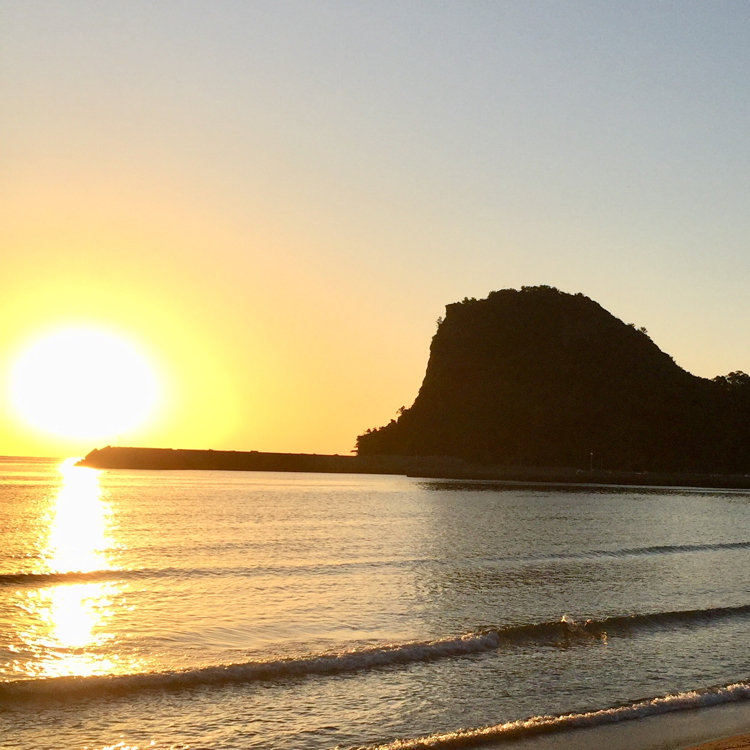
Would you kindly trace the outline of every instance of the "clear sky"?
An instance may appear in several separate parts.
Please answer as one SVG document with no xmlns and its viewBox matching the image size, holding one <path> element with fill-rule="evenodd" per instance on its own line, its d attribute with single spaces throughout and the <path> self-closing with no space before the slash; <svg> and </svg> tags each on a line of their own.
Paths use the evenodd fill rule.
<svg viewBox="0 0 750 750">
<path fill-rule="evenodd" d="M 106 443 L 195 448 L 348 453 L 358 433 L 390 421 L 399 405 L 411 405 L 421 382 L 436 321 L 448 303 L 503 288 L 545 284 L 590 296 L 622 320 L 646 327 L 654 341 L 687 370 L 708 377 L 750 367 L 750 5 L 741 2 L 411 1 L 208 1 L 47 2 L 0 0 L 0 364 L 2 371 L 0 454 L 79 455 Z M 98 432 L 75 431 L 73 415 L 57 433 L 34 422 L 17 389 L 41 404 L 44 385 L 28 386 L 30 375 L 19 364 L 34 343 L 60 327 L 96 329 L 131 346 L 152 374 L 149 414 L 135 428 L 115 420 Z M 113 387 L 112 400 L 139 378 L 123 359 L 119 379 L 96 368 L 107 347 L 85 343 L 67 354 L 28 360 L 51 382 L 71 359 Z M 56 397 L 84 415 L 86 396 L 74 371 Z"/>
</svg>

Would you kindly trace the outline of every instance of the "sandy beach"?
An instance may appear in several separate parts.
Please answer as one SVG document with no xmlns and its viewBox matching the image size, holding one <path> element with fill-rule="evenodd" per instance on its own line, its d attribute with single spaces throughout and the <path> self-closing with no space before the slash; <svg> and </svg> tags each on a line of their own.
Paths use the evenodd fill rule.
<svg viewBox="0 0 750 750">
<path fill-rule="evenodd" d="M 490 747 L 496 750 L 600 750 L 605 747 L 609 750 L 750 750 L 750 705 L 744 701 L 691 710 L 671 712 L 633 721 L 625 721 L 589 727 L 582 727 L 573 731 L 526 737 L 493 744 L 471 746 L 477 748 Z"/>
<path fill-rule="evenodd" d="M 750 734 L 740 735 L 692 746 L 685 750 L 746 750 L 750 749 Z"/>
</svg>

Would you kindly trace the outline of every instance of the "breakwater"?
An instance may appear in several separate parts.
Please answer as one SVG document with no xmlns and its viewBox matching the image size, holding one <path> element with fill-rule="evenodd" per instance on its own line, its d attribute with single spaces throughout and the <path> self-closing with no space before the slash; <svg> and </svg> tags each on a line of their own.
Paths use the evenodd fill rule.
<svg viewBox="0 0 750 750">
<path fill-rule="evenodd" d="M 750 475 L 587 470 L 571 467 L 501 466 L 471 463 L 455 457 L 429 456 L 361 456 L 355 455 L 284 453 L 252 451 L 199 450 L 108 446 L 92 450 L 78 465 L 102 469 L 191 470 L 396 474 L 426 478 L 497 482 L 528 485 L 621 485 L 632 486 L 730 488 L 750 489 Z"/>
</svg>

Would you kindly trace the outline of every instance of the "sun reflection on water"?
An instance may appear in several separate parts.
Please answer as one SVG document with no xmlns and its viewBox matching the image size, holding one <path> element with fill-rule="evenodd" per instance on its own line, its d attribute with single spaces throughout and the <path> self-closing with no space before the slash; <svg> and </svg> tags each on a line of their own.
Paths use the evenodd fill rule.
<svg viewBox="0 0 750 750">
<path fill-rule="evenodd" d="M 54 587 L 49 590 L 49 607 L 46 614 L 49 626 L 50 639 L 71 649 L 83 648 L 96 640 L 94 631 L 95 627 L 106 615 L 106 607 L 109 603 L 106 599 L 107 585 L 99 583 L 85 583 Z"/>
<path fill-rule="evenodd" d="M 71 675 L 84 676 L 111 672 L 115 666 L 114 660 L 106 652 L 106 644 L 113 636 L 103 627 L 111 613 L 112 598 L 116 590 L 112 583 L 91 583 L 65 584 L 42 588 L 29 594 L 26 602 L 27 628 L 21 635 L 28 658 L 20 663 L 18 671 L 34 677 L 67 676 Z"/>
<path fill-rule="evenodd" d="M 108 530 L 111 511 L 101 494 L 98 470 L 75 466 L 74 459 L 67 459 L 58 468 L 62 481 L 54 500 L 46 547 L 46 559 L 50 572 L 60 573 L 75 572 L 87 572 L 109 568 L 104 552 L 110 545 Z"/>
<path fill-rule="evenodd" d="M 51 498 L 44 526 L 45 539 L 40 573 L 61 576 L 58 583 L 19 591 L 19 607 L 24 613 L 14 670 L 30 677 L 101 674 L 116 671 L 116 658 L 106 644 L 114 637 L 107 625 L 113 614 L 115 597 L 120 593 L 120 585 L 112 581 L 82 581 L 74 575 L 110 569 L 106 554 L 115 547 L 111 534 L 111 509 L 100 491 L 98 470 L 74 466 L 74 459 L 67 459 L 58 468 L 61 479 L 60 487 Z"/>
</svg>

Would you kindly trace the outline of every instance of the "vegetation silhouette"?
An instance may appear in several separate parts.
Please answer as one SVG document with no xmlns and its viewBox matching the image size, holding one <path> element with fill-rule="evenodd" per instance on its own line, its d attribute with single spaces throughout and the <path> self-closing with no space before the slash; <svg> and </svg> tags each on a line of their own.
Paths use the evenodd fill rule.
<svg viewBox="0 0 750 750">
<path fill-rule="evenodd" d="M 692 375 L 680 367 L 650 339 L 645 329 L 625 324 L 583 294 L 566 294 L 548 285 L 492 292 L 485 300 L 466 299 L 446 306 L 446 316 L 438 319 L 424 380 L 412 407 L 399 409 L 398 417 L 383 427 L 368 430 L 357 438 L 357 455 L 450 456 L 476 463 L 509 466 L 570 467 L 601 470 L 740 473 L 750 472 L 750 376 L 739 370 L 710 380 Z"/>
</svg>

